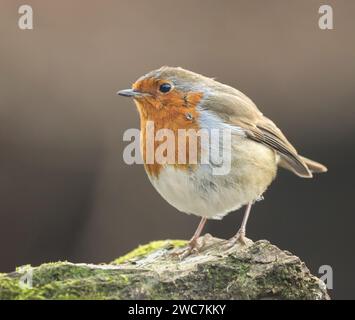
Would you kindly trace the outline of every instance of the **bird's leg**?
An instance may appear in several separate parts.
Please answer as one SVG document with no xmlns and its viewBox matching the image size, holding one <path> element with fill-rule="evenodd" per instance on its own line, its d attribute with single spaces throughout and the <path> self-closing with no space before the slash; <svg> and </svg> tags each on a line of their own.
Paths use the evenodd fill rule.
<svg viewBox="0 0 355 320">
<path fill-rule="evenodd" d="M 200 222 L 192 238 L 190 239 L 189 244 L 189 245 L 192 251 L 193 250 L 198 249 L 198 238 L 199 238 L 204 227 L 206 223 L 207 219 L 203 217 Z"/>
<path fill-rule="evenodd" d="M 179 256 L 181 260 L 188 256 L 194 251 L 198 251 L 203 245 L 204 244 L 200 245 L 198 243 L 198 239 L 200 236 L 205 224 L 207 220 L 206 218 L 202 218 L 193 236 L 190 240 L 188 246 L 172 253 L 175 256 Z"/>
<path fill-rule="evenodd" d="M 242 222 L 240 229 L 238 231 L 235 236 L 231 238 L 231 241 L 235 243 L 239 241 L 241 243 L 245 245 L 246 243 L 246 227 L 247 223 L 250 213 L 252 205 L 252 202 L 250 202 L 246 207 Z"/>
</svg>

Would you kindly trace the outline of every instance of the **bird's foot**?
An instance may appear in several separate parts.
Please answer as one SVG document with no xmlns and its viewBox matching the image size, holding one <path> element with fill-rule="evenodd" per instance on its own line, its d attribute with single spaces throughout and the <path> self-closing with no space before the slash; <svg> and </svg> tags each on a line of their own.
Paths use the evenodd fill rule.
<svg viewBox="0 0 355 320">
<path fill-rule="evenodd" d="M 239 229 L 239 230 L 236 234 L 236 235 L 229 239 L 227 243 L 227 247 L 229 248 L 234 246 L 238 244 L 242 245 L 243 246 L 247 245 L 248 240 L 250 242 L 251 240 L 247 238 L 246 239 L 246 234 L 245 230 L 241 229 Z"/>
<path fill-rule="evenodd" d="M 236 243 L 237 242 L 238 242 L 242 244 L 242 245 L 246 245 L 247 241 L 246 234 L 245 230 L 241 230 L 241 228 L 237 233 L 232 239 L 234 238 Z"/>
<path fill-rule="evenodd" d="M 176 251 L 172 253 L 173 255 L 177 256 L 182 260 L 191 255 L 195 253 L 199 253 L 204 246 L 205 244 L 204 238 L 194 238 L 189 241 L 188 246 L 187 246 Z"/>
</svg>

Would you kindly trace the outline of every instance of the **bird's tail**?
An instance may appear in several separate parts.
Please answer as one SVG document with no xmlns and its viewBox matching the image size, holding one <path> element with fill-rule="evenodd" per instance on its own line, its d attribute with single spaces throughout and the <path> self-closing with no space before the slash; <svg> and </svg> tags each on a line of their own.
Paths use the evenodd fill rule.
<svg viewBox="0 0 355 320">
<path fill-rule="evenodd" d="M 313 173 L 319 173 L 326 172 L 328 171 L 327 167 L 318 162 L 314 161 L 302 156 L 300 156 L 301 158 L 307 166 L 309 170 Z"/>
</svg>

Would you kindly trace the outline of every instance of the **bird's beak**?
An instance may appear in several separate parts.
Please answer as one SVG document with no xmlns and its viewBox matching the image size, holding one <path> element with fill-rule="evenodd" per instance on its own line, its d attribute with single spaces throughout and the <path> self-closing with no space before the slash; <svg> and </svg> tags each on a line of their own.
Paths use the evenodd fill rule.
<svg viewBox="0 0 355 320">
<path fill-rule="evenodd" d="M 125 90 L 121 90 L 117 92 L 117 94 L 125 97 L 133 97 L 133 98 L 137 97 L 141 97 L 145 94 L 144 93 L 137 91 L 133 89 L 123 89 Z"/>
</svg>

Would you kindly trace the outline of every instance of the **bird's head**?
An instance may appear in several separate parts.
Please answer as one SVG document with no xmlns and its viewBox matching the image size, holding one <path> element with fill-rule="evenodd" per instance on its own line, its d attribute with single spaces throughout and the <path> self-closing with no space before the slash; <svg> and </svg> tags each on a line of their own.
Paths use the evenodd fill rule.
<svg viewBox="0 0 355 320">
<path fill-rule="evenodd" d="M 190 113 L 196 113 L 196 108 L 202 99 L 209 93 L 216 82 L 212 79 L 203 76 L 193 72 L 177 67 L 163 67 L 153 71 L 141 77 L 133 84 L 131 89 L 127 89 L 118 91 L 118 95 L 134 98 L 141 115 L 154 119 L 158 116 L 175 116 L 183 118 L 187 121 L 192 121 L 193 115 Z"/>
</svg>

